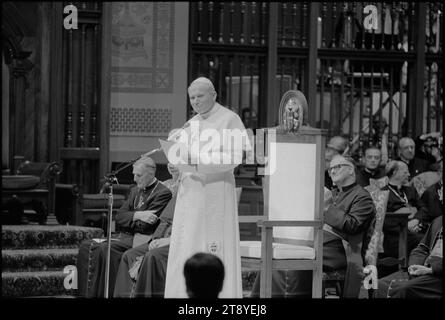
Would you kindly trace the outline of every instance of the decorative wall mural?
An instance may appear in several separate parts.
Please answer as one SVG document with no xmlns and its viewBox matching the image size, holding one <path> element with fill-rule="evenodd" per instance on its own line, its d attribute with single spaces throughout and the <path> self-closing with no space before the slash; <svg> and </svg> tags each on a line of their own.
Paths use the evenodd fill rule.
<svg viewBox="0 0 445 320">
<path fill-rule="evenodd" d="M 113 2 L 112 7 L 112 92 L 160 93 L 171 93 L 173 89 L 173 68 L 174 22 L 174 2 Z"/>
<path fill-rule="evenodd" d="M 111 120 L 110 127 L 112 136 L 167 136 L 172 127 L 172 110 L 167 107 L 148 108 L 140 107 L 137 108 L 133 107 L 120 107 L 118 108 L 111 108 Z"/>
</svg>

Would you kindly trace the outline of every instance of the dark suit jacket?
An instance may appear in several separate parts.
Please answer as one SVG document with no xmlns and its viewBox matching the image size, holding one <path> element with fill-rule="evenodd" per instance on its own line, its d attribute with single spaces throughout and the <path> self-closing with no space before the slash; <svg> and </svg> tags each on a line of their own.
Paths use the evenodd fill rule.
<svg viewBox="0 0 445 320">
<path fill-rule="evenodd" d="M 363 187 L 367 187 L 370 183 L 369 181 L 372 177 L 372 179 L 379 179 L 385 176 L 385 172 L 384 168 L 380 167 L 377 168 L 374 172 L 370 172 L 365 169 L 365 167 L 364 167 L 357 170 L 356 175 L 357 184 Z"/>
<path fill-rule="evenodd" d="M 416 248 L 412 250 L 409 259 L 409 265 L 413 265 L 415 264 L 420 265 L 424 265 L 425 261 L 429 256 L 435 244 L 435 241 L 437 237 L 439 232 L 443 225 L 442 216 L 438 216 L 433 222 L 428 229 L 425 235 Z M 442 263 L 443 258 L 434 257 L 429 260 L 429 263 L 433 271 L 433 274 L 441 276 L 443 274 Z"/>
<path fill-rule="evenodd" d="M 347 263 L 343 296 L 350 298 L 357 298 L 359 293 L 362 279 L 362 269 L 364 265 L 364 257 L 372 232 L 372 224 L 375 218 L 375 207 L 371 195 L 362 187 L 355 183 L 345 187 L 336 195 L 334 193 L 334 204 L 330 206 L 324 215 L 324 222 L 332 227 L 333 231 L 342 237 L 346 241 L 342 241 L 344 246 Z M 335 241 L 337 237 L 333 234 L 325 231 L 323 240 L 324 244 L 324 252 L 330 248 L 326 245 L 331 241 Z"/>
<path fill-rule="evenodd" d="M 415 157 L 408 163 L 407 163 L 411 178 L 423 172 L 430 171 L 430 170 L 435 171 L 431 168 L 431 164 L 426 160 L 416 157 Z M 396 160 L 402 161 L 406 163 L 406 162 L 399 158 L 399 159 Z"/>
<path fill-rule="evenodd" d="M 135 203 L 139 198 L 138 196 L 140 192 L 136 185 L 131 189 L 129 197 L 118 211 L 115 218 L 116 222 L 120 229 L 122 231 L 134 234 L 136 232 L 144 234 L 152 234 L 161 221 L 159 219 L 154 225 L 139 221 L 133 221 L 134 211 L 155 210 L 154 214 L 159 217 L 162 212 L 169 202 L 172 197 L 171 191 L 161 183 L 155 183 L 146 189 L 144 196 L 149 197 L 144 201 L 145 203 L 139 209 L 135 210 Z"/>
<path fill-rule="evenodd" d="M 367 231 L 375 215 L 375 209 L 373 201 L 368 191 L 355 183 L 346 187 L 345 187 L 336 196 L 334 193 L 334 204 L 330 206 L 324 215 L 324 222 L 332 226 L 337 233 L 341 235 L 344 239 L 348 239 L 348 235 L 352 235 Z"/>
<path fill-rule="evenodd" d="M 325 170 L 324 175 L 325 175 L 324 182 L 325 187 L 329 189 L 330 190 L 331 190 L 336 186 L 334 186 L 331 178 L 327 170 Z"/>
<path fill-rule="evenodd" d="M 444 208 L 443 204 L 439 199 L 438 193 L 437 193 L 440 188 L 440 183 L 436 183 L 425 190 L 426 191 L 422 194 L 421 201 L 425 204 L 426 208 L 425 214 L 422 218 L 422 224 L 426 225 L 430 224 L 434 219 L 442 214 Z"/>
</svg>

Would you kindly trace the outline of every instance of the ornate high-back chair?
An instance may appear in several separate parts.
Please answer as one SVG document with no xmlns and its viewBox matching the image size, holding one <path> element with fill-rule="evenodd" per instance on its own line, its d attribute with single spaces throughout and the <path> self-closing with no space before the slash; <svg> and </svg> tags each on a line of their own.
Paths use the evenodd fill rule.
<svg viewBox="0 0 445 320">
<path fill-rule="evenodd" d="M 301 127 L 303 109 L 299 105 L 299 95 L 287 92 L 283 98 L 280 110 L 285 109 L 282 126 L 277 129 L 269 129 L 265 131 L 265 147 L 268 160 L 264 169 L 263 193 L 264 197 L 264 216 L 240 216 L 240 222 L 256 222 L 262 228 L 261 235 L 261 241 L 241 241 L 242 268 L 260 270 L 260 297 L 271 297 L 272 281 L 272 270 L 286 269 L 291 270 L 313 270 L 312 296 L 318 298 L 322 296 L 322 268 L 323 246 L 322 234 L 323 217 L 322 215 L 324 167 L 324 154 L 325 138 L 322 130 L 305 127 Z"/>
</svg>

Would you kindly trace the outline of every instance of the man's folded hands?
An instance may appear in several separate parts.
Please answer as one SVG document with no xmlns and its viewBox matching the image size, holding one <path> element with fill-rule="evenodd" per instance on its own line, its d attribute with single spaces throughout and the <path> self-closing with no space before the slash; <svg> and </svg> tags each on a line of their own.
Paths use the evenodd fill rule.
<svg viewBox="0 0 445 320">
<path fill-rule="evenodd" d="M 159 219 L 158 216 L 155 215 L 152 210 L 147 210 L 143 211 L 136 211 L 134 214 L 133 219 L 134 221 L 139 220 L 149 224 L 154 224 Z"/>
</svg>

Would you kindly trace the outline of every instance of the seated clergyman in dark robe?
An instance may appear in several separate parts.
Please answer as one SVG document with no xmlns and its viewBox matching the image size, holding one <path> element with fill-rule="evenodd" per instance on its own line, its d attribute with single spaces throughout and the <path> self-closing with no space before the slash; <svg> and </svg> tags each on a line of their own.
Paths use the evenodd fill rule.
<svg viewBox="0 0 445 320">
<path fill-rule="evenodd" d="M 435 171 L 435 166 L 428 161 L 424 159 L 417 157 L 415 153 L 416 148 L 414 140 L 408 137 L 402 137 L 398 142 L 398 150 L 399 158 L 396 160 L 403 161 L 408 166 L 410 177 L 413 178 L 419 174 L 430 170 Z"/>
<path fill-rule="evenodd" d="M 421 298 L 442 299 L 443 283 L 443 268 L 442 264 L 443 258 L 443 216 L 438 216 L 429 227 L 425 235 L 416 248 L 411 253 L 409 257 L 409 266 L 407 271 L 399 271 L 381 279 L 378 282 L 378 289 L 374 292 L 374 296 L 378 298 L 398 298 L 417 299 Z"/>
<path fill-rule="evenodd" d="M 345 270 L 349 263 L 350 267 L 348 286 L 344 288 L 344 297 L 358 297 L 361 284 L 361 272 L 367 245 L 369 243 L 372 226 L 375 216 L 375 207 L 370 193 L 356 183 L 354 160 L 336 154 L 330 163 L 329 172 L 334 184 L 338 187 L 339 191 L 334 190 L 332 194 L 325 189 L 325 201 L 323 235 L 323 271 Z M 272 297 L 292 296 L 311 297 L 312 271 L 300 270 L 272 270 Z M 353 237 L 357 242 L 354 247 L 360 248 L 353 258 L 346 255 L 343 242 L 349 243 Z M 258 274 L 252 290 L 252 296 L 258 296 L 260 285 L 260 278 Z M 359 259 L 361 263 L 356 263 Z"/>
<path fill-rule="evenodd" d="M 162 183 L 171 190 L 173 197 L 163 211 L 160 217 L 160 223 L 153 234 L 152 240 L 144 245 L 128 250 L 123 254 L 117 275 L 114 291 L 114 297 L 163 297 L 164 293 L 169 245 L 178 186 L 177 181 L 177 176 Z"/>
<path fill-rule="evenodd" d="M 116 224 L 120 231 L 111 241 L 108 296 L 113 296 L 114 286 L 117 273 L 122 254 L 129 249 L 146 245 L 151 240 L 154 231 L 160 223 L 160 215 L 172 197 L 171 191 L 163 184 L 155 178 L 156 166 L 155 162 L 149 157 L 143 157 L 134 163 L 133 168 L 134 181 L 138 184 L 131 189 L 127 200 L 118 211 L 115 217 Z M 81 242 L 77 259 L 78 281 L 78 291 L 80 296 L 89 297 L 103 297 L 105 288 L 107 245 L 106 239 L 94 239 Z"/>
<path fill-rule="evenodd" d="M 370 147 L 365 150 L 364 159 L 364 167 L 357 170 L 356 176 L 357 184 L 363 187 L 367 187 L 370 183 L 370 179 L 376 180 L 381 178 L 385 176 L 385 172 L 384 168 L 380 166 L 382 158 L 382 154 L 381 150 L 376 147 Z"/>
<path fill-rule="evenodd" d="M 421 200 L 415 188 L 411 186 L 407 185 L 409 180 L 410 175 L 408 167 L 403 161 L 390 161 L 386 166 L 385 170 L 389 179 L 388 184 L 381 190 L 389 190 L 387 208 L 387 212 L 392 212 L 409 213 L 408 230 L 408 240 L 407 242 L 408 252 L 414 249 L 422 238 L 426 231 L 421 222 L 426 213 L 427 209 L 425 205 Z M 381 257 L 398 257 L 399 235 L 400 229 L 397 221 L 385 219 L 383 227 L 384 238 L 383 245 L 384 252 L 379 255 Z"/>
</svg>

